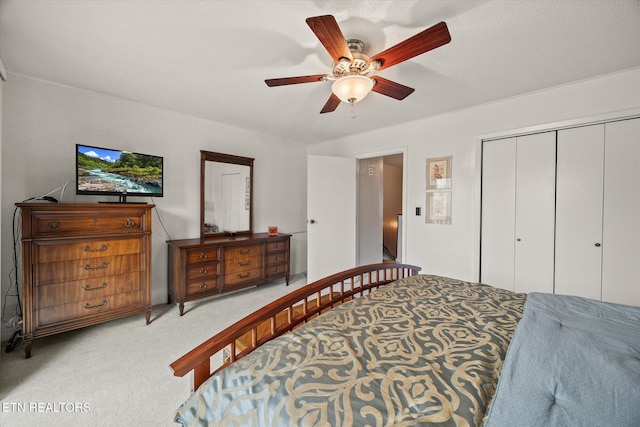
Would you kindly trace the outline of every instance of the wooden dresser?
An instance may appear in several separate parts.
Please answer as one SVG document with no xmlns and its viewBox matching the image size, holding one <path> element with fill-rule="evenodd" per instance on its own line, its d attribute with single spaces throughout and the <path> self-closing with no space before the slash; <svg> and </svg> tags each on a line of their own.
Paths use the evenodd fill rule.
<svg viewBox="0 0 640 427">
<path fill-rule="evenodd" d="M 280 278 L 285 278 L 288 286 L 290 274 L 290 235 L 286 234 L 270 236 L 266 233 L 254 233 L 250 235 L 232 237 L 228 236 L 167 241 L 169 248 L 169 287 L 170 295 L 179 305 L 180 315 L 184 315 L 184 302 L 191 301 L 265 283 Z"/>
<path fill-rule="evenodd" d="M 154 206 L 150 204 L 92 204 L 18 203 L 22 213 L 22 267 L 23 336 L 26 358 L 30 358 L 33 339 L 95 324 L 136 313 L 145 313 L 146 323 L 150 323 L 151 299 L 151 210 Z"/>
</svg>

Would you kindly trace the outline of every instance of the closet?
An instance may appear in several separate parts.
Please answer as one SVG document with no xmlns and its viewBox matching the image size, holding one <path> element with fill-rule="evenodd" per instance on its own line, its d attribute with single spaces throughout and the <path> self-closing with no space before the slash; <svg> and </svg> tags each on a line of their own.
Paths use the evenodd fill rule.
<svg viewBox="0 0 640 427">
<path fill-rule="evenodd" d="M 617 303 L 640 305 L 640 252 L 637 245 L 640 239 L 640 119 L 636 118 L 497 140 L 483 141 L 482 180 L 482 210 L 480 280 L 485 283 L 519 292 L 539 291 L 575 295 Z"/>
</svg>

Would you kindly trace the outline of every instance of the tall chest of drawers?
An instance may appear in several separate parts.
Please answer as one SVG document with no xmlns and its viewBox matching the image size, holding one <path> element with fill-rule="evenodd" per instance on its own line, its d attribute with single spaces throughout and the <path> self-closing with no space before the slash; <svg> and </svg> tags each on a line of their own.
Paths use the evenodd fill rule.
<svg viewBox="0 0 640 427">
<path fill-rule="evenodd" d="M 26 358 L 30 357 L 33 339 L 95 324 L 133 314 L 145 313 L 146 323 L 150 322 L 151 302 L 151 210 L 154 205 L 146 204 L 63 204 L 19 203 L 22 219 L 22 278 L 23 334 Z"/>
<path fill-rule="evenodd" d="M 290 235 L 281 233 L 276 236 L 270 236 L 266 233 L 254 233 L 246 236 L 175 240 L 168 241 L 169 251 L 169 292 L 179 306 L 180 315 L 184 315 L 184 302 L 229 292 L 283 278 L 289 283 L 290 271 Z"/>
</svg>

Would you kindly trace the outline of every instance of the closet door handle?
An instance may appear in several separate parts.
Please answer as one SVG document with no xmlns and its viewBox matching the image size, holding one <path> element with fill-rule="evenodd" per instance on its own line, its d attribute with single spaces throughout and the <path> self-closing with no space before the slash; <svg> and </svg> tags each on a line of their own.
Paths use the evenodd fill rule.
<svg viewBox="0 0 640 427">
<path fill-rule="evenodd" d="M 599 243 L 595 243 L 596 248 L 597 247 L 600 247 L 602 245 Z"/>
</svg>

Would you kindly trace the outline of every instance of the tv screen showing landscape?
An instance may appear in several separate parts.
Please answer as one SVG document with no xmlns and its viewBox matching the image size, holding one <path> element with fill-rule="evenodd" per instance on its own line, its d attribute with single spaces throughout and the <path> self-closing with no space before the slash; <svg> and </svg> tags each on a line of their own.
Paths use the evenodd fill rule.
<svg viewBox="0 0 640 427">
<path fill-rule="evenodd" d="M 76 194 L 82 194 L 101 195 L 152 196 L 162 197 L 163 193 L 163 157 L 150 155 L 76 144 Z"/>
</svg>

